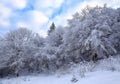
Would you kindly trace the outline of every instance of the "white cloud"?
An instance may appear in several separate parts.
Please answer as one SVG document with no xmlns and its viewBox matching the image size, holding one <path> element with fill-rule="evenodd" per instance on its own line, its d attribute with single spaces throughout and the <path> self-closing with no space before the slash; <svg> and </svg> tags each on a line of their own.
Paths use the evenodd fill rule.
<svg viewBox="0 0 120 84">
<path fill-rule="evenodd" d="M 16 26 L 18 27 L 16 28 L 28 28 L 28 24 L 24 22 L 20 21 L 21 22 L 17 22 Z"/>
<path fill-rule="evenodd" d="M 16 25 L 19 29 L 20 27 L 23 28 L 27 28 L 33 31 L 38 33 L 39 34 L 44 37 L 47 35 L 47 32 L 43 29 L 44 30 L 40 29 L 44 26 L 42 25 L 46 25 L 48 21 L 49 20 L 47 16 L 45 16 L 42 12 L 34 10 L 30 11 L 29 10 L 25 16 L 29 17 L 27 18 L 29 19 L 22 21 L 18 21 L 16 24 Z"/>
<path fill-rule="evenodd" d="M 11 0 L 10 2 L 11 6 L 15 8 L 22 9 L 26 7 L 27 1 L 25 0 Z"/>
<path fill-rule="evenodd" d="M 30 18 L 29 19 L 30 24 L 34 25 L 34 27 L 39 27 L 43 25 L 48 21 L 48 17 L 43 14 L 42 12 L 33 10 L 34 11 L 29 11 L 28 14 Z"/>
<path fill-rule="evenodd" d="M 7 7 L 2 4 L 0 4 L 0 16 L 6 18 L 4 17 L 9 17 L 11 14 L 11 9 Z"/>
<path fill-rule="evenodd" d="M 64 0 L 40 0 L 35 3 L 35 4 L 37 8 L 50 8 L 48 7 L 54 8 L 58 8 L 60 5 L 61 7 L 61 5 Z"/>
<path fill-rule="evenodd" d="M 10 26 L 10 19 L 13 14 L 15 14 L 14 11 L 14 9 L 21 9 L 25 8 L 27 4 L 27 0 L 1 0 L 0 3 L 0 26 L 6 28 L 4 27 L 8 28 L 6 27 Z"/>
<path fill-rule="evenodd" d="M 52 15 L 53 11 L 61 6 L 64 1 L 65 0 L 35 0 L 35 3 L 33 4 L 35 9 L 37 10 L 41 10 L 40 11 L 44 12 L 45 15 L 50 16 Z"/>
<path fill-rule="evenodd" d="M 10 24 L 8 20 L 0 20 L 0 26 L 4 27 L 8 27 Z"/>
<path fill-rule="evenodd" d="M 27 0 L 1 0 L 2 3 L 7 6 L 13 9 L 21 9 L 25 8 L 27 4 Z"/>
<path fill-rule="evenodd" d="M 7 7 L 2 4 L 0 4 L 0 26 L 6 27 L 10 25 L 9 20 L 10 17 L 12 13 L 12 10 L 11 9 Z"/>
<path fill-rule="evenodd" d="M 50 23 L 55 22 L 56 26 L 61 26 L 59 25 L 66 26 L 67 24 L 67 19 L 71 19 L 72 17 L 72 13 L 69 12 L 71 11 L 66 11 L 66 12 L 56 16 L 51 22 L 50 20 Z"/>
<path fill-rule="evenodd" d="M 53 1 L 53 5 L 55 8 L 60 7 L 64 0 L 51 0 Z"/>
<path fill-rule="evenodd" d="M 45 37 L 47 36 L 47 31 L 43 30 L 38 30 L 38 32 L 37 32 L 40 36 Z"/>
</svg>

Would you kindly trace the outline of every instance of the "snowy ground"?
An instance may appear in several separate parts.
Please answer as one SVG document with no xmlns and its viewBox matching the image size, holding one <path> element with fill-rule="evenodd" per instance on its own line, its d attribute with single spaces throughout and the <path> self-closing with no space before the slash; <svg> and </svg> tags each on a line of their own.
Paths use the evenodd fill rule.
<svg viewBox="0 0 120 84">
<path fill-rule="evenodd" d="M 0 79 L 0 84 L 120 84 L 120 72 L 115 71 L 111 72 L 113 71 L 97 71 L 93 72 L 90 72 L 85 74 L 85 77 L 81 78 L 80 76 L 76 76 L 76 79 L 79 81 L 75 82 L 71 82 L 72 78 L 73 80 L 73 76 L 72 74 L 60 75 L 62 76 L 58 75 L 53 75 L 45 76 L 47 75 L 32 76 L 25 76 L 16 78 L 6 79 Z"/>
</svg>

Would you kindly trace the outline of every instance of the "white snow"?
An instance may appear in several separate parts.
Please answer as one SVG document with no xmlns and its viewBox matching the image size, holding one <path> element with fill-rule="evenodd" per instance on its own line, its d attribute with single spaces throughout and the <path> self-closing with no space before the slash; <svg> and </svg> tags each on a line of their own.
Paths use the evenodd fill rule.
<svg viewBox="0 0 120 84">
<path fill-rule="evenodd" d="M 92 72 L 86 73 L 84 78 L 79 77 L 81 76 L 76 76 L 76 79 L 79 81 L 75 82 L 71 82 L 73 75 L 74 74 L 70 74 L 60 75 L 62 76 L 58 75 L 48 75 L 50 76 L 46 75 L 30 76 L 26 76 L 15 78 L 5 79 L 1 79 L 0 84 L 120 84 L 120 72 L 115 71 L 111 72 L 113 71 L 94 71 L 96 72 Z"/>
</svg>

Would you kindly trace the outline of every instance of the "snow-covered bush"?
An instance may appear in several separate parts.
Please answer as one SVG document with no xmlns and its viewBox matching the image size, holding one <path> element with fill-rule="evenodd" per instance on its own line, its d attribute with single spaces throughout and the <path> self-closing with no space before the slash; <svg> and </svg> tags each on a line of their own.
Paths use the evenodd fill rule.
<svg viewBox="0 0 120 84">
<path fill-rule="evenodd" d="M 96 63 L 95 63 L 91 61 L 92 62 L 81 62 L 78 64 L 73 64 L 71 68 L 71 71 L 73 71 L 73 75 L 76 75 L 81 77 L 85 77 L 85 74 L 88 72 L 92 72 L 94 69 L 96 65 Z"/>
<path fill-rule="evenodd" d="M 110 58 L 99 61 L 99 62 L 95 68 L 96 71 L 96 69 L 99 70 L 105 70 L 116 71 L 120 71 L 120 55 L 116 55 L 118 56 L 110 57 Z"/>
<path fill-rule="evenodd" d="M 85 62 L 81 62 L 77 64 L 76 63 L 72 63 L 66 66 L 64 66 L 57 70 L 57 72 L 56 72 L 59 76 L 60 78 L 61 75 L 68 74 L 72 74 L 73 76 L 73 80 L 75 78 L 79 79 L 78 78 L 82 77 L 82 78 L 86 76 L 86 73 L 91 72 L 93 72 L 94 68 L 95 70 L 96 64 L 97 63 L 91 62 L 93 61 L 89 62 L 83 61 Z"/>
</svg>

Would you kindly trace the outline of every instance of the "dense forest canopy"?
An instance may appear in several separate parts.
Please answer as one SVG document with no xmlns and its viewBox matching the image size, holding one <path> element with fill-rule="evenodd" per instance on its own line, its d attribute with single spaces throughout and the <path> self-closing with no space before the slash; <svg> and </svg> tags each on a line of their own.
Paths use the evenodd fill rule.
<svg viewBox="0 0 120 84">
<path fill-rule="evenodd" d="M 63 26 L 56 27 L 54 23 L 53 22 L 48 31 L 48 37 L 44 38 L 33 32 L 25 28 L 20 28 L 16 30 L 8 32 L 7 34 L 2 37 L 0 37 L 0 76 L 5 76 L 9 74 L 18 74 L 22 73 L 23 69 L 26 72 L 32 72 L 36 71 L 41 72 L 49 72 L 54 71 L 64 66 L 68 66 L 72 63 L 78 63 L 82 61 L 98 61 L 96 60 L 107 58 L 111 56 L 115 56 L 116 54 L 120 54 L 120 8 L 116 9 L 109 8 L 105 6 L 106 7 L 99 7 L 97 6 L 93 8 L 87 6 L 86 8 L 82 10 L 82 12 L 74 14 L 72 19 L 68 20 L 68 23 L 66 27 L 61 27 Z"/>
</svg>

